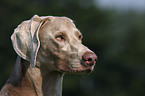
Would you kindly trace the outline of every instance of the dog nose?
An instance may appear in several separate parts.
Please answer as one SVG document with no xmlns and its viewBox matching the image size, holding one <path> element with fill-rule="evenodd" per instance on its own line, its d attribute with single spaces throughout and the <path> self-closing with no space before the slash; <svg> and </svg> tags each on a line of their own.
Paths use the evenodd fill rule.
<svg viewBox="0 0 145 96">
<path fill-rule="evenodd" d="M 96 62 L 98 58 L 97 57 L 95 53 L 91 52 L 85 52 L 82 57 L 84 62 L 85 62 L 86 66 L 91 66 L 95 65 Z"/>
</svg>

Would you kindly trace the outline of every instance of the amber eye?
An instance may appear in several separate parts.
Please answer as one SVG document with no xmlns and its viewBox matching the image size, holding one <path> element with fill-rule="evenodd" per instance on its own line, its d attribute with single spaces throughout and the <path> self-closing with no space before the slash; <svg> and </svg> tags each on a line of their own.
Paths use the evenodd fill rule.
<svg viewBox="0 0 145 96">
<path fill-rule="evenodd" d="M 78 36 L 79 40 L 82 40 L 82 35 L 80 35 Z"/>
<path fill-rule="evenodd" d="M 63 34 L 60 34 L 56 36 L 56 39 L 59 40 L 64 40 L 65 39 Z"/>
</svg>

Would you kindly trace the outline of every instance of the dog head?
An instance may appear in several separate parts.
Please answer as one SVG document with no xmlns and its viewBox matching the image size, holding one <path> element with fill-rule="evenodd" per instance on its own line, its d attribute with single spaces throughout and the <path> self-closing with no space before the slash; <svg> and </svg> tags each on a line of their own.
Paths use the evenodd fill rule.
<svg viewBox="0 0 145 96">
<path fill-rule="evenodd" d="M 92 72 L 93 69 L 97 59 L 97 57 L 94 52 L 93 52 L 85 46 L 82 43 L 82 36 L 81 32 L 77 29 L 72 20 L 66 17 L 56 17 L 52 16 L 40 17 L 36 15 L 30 20 L 26 21 L 25 21 L 20 24 L 15 30 L 11 38 L 13 43 L 14 48 L 17 54 L 22 58 L 30 62 L 30 63 L 32 67 L 39 66 L 37 67 L 43 66 L 48 67 L 50 70 L 63 72 L 70 73 L 75 73 L 88 72 L 86 73 Z"/>
</svg>

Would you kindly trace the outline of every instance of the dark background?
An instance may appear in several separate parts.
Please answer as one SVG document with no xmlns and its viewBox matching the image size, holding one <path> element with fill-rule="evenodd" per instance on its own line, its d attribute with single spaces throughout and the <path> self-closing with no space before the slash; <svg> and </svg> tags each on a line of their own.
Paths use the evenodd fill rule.
<svg viewBox="0 0 145 96">
<path fill-rule="evenodd" d="M 137 12 L 133 10 L 130 10 L 123 12 L 118 11 L 114 9 L 110 10 L 101 9 L 94 4 L 94 0 L 0 0 L 0 89 L 4 85 L 10 74 L 15 62 L 17 55 L 14 51 L 11 42 L 10 37 L 14 30 L 22 21 L 30 19 L 34 14 L 38 14 L 40 16 L 45 16 L 49 15 L 58 16 L 66 16 L 74 20 L 74 22 L 78 28 L 84 34 L 83 44 L 87 46 L 97 54 L 99 58 L 96 65 L 93 73 L 89 75 L 88 74 L 80 75 L 69 74 L 64 76 L 63 91 L 63 96 L 145 96 L 145 12 Z"/>
</svg>

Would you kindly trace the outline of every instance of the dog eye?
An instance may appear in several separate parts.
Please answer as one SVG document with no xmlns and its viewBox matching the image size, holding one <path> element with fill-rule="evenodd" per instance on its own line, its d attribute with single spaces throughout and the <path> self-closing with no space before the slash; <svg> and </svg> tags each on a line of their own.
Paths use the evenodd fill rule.
<svg viewBox="0 0 145 96">
<path fill-rule="evenodd" d="M 83 36 L 81 35 L 78 36 L 79 40 L 82 40 Z"/>
<path fill-rule="evenodd" d="M 60 34 L 56 36 L 56 39 L 59 40 L 64 40 L 65 39 L 63 34 Z"/>
</svg>

